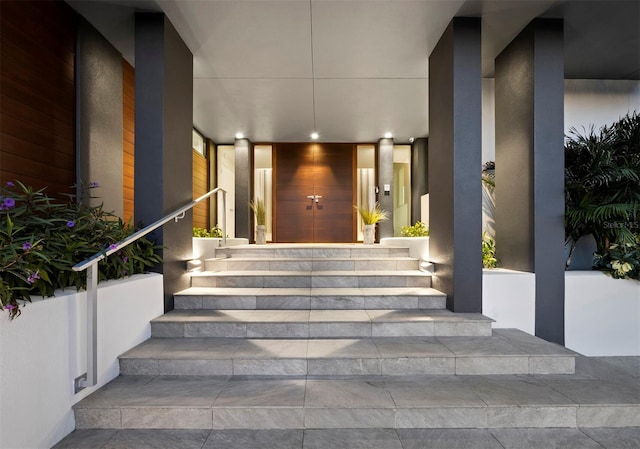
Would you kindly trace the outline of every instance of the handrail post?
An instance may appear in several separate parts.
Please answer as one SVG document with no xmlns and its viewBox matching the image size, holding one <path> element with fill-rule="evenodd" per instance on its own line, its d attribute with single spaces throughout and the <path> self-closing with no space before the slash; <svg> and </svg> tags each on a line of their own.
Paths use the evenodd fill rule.
<svg viewBox="0 0 640 449">
<path fill-rule="evenodd" d="M 226 246 L 227 241 L 226 224 L 227 224 L 226 219 L 226 191 L 222 190 L 221 189 L 222 197 L 222 220 L 223 242 L 223 246 Z"/>
<path fill-rule="evenodd" d="M 90 265 L 87 269 L 86 281 L 87 283 L 86 291 L 87 295 L 87 312 L 86 316 L 87 322 L 87 346 L 86 350 L 87 360 L 87 372 L 75 380 L 75 393 L 87 387 L 94 387 L 97 383 L 97 294 L 98 272 L 98 263 Z"/>
</svg>

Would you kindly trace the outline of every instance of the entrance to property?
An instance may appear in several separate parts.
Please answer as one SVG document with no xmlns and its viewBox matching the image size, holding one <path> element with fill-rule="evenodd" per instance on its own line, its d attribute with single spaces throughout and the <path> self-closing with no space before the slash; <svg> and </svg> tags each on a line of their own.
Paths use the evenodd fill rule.
<svg viewBox="0 0 640 449">
<path fill-rule="evenodd" d="M 355 213 L 353 206 L 356 202 L 354 178 L 354 144 L 320 143 L 279 143 L 274 146 L 274 241 L 299 243 L 308 242 L 322 243 L 335 242 L 353 242 L 356 236 L 354 227 Z"/>
</svg>

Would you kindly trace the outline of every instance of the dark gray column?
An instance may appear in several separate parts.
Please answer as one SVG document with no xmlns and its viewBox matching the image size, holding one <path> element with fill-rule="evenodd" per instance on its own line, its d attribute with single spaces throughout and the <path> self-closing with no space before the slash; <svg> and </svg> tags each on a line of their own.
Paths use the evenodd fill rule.
<svg viewBox="0 0 640 449">
<path fill-rule="evenodd" d="M 254 236 L 252 223 L 254 222 L 249 203 L 252 199 L 251 195 L 252 191 L 251 187 L 252 173 L 253 175 L 252 165 L 251 142 L 247 139 L 235 139 L 235 236 L 239 238 L 247 238 L 252 242 Z"/>
<path fill-rule="evenodd" d="M 411 197 L 412 195 L 411 220 L 412 224 L 421 220 L 421 196 L 428 193 L 428 138 L 417 138 L 413 143 L 411 149 Z"/>
<path fill-rule="evenodd" d="M 388 220 L 378 223 L 377 238 L 394 237 L 393 218 L 393 195 L 390 189 L 393 188 L 393 152 L 394 142 L 392 138 L 381 138 L 378 143 L 377 166 L 377 184 L 379 189 L 378 200 L 382 209 L 388 212 L 389 216 Z M 389 190 L 385 192 L 385 185 L 389 186 Z"/>
<path fill-rule="evenodd" d="M 496 59 L 496 227 L 496 244 L 502 267 L 536 273 L 536 335 L 550 341 L 564 344 L 564 154 L 563 145 L 564 113 L 563 108 L 564 86 L 563 25 L 560 19 L 535 19 L 505 49 Z"/>
<path fill-rule="evenodd" d="M 430 256 L 436 267 L 436 275 L 433 279 L 433 287 L 447 294 L 447 307 L 456 312 L 482 312 L 481 203 L 481 23 L 479 18 L 454 18 L 445 31 L 429 58 L 429 156 L 428 179 L 430 199 Z"/>
<path fill-rule="evenodd" d="M 135 218 L 147 225 L 192 200 L 192 157 L 191 153 L 193 97 L 193 66 L 191 53 L 166 16 L 161 13 L 137 13 L 136 17 L 135 140 Z M 185 274 L 186 262 L 192 256 L 192 216 L 189 212 L 185 218 L 177 222 L 170 222 L 153 234 L 163 246 L 164 265 L 160 268 L 164 275 L 165 310 L 173 309 L 173 292 L 189 287 L 189 280 Z"/>
<path fill-rule="evenodd" d="M 84 203 L 96 206 L 103 203 L 105 211 L 112 212 L 121 217 L 123 213 L 123 150 L 122 55 L 88 22 L 80 16 L 77 39 L 76 66 L 76 102 L 77 106 L 76 139 L 78 163 L 78 187 L 94 182 L 99 182 L 99 188 L 86 192 L 82 197 Z"/>
</svg>

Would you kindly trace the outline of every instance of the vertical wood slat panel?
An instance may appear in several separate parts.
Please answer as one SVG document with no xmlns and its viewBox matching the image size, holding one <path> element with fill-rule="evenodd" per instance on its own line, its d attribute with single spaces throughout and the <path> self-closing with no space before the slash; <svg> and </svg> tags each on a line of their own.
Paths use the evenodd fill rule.
<svg viewBox="0 0 640 449">
<path fill-rule="evenodd" d="M 134 88 L 135 73 L 134 69 L 127 61 L 123 59 L 123 220 L 126 222 L 130 221 L 134 224 L 133 219 L 134 215 L 134 170 L 135 156 L 134 152 L 135 144 L 134 140 L 135 132 L 135 117 L 134 113 L 135 109 Z"/>
<path fill-rule="evenodd" d="M 193 198 L 195 199 L 209 191 L 209 165 L 208 160 L 196 151 L 192 151 L 193 165 Z M 193 226 L 203 228 L 209 229 L 209 201 L 207 199 L 194 207 L 193 214 Z"/>
<path fill-rule="evenodd" d="M 3 44 L 0 53 L 0 90 L 5 100 L 0 102 L 0 184 L 17 179 L 38 189 L 47 187 L 47 194 L 54 196 L 60 193 L 73 193 L 72 185 L 76 183 L 75 150 L 75 83 L 73 66 L 75 55 L 76 13 L 64 2 L 34 2 L 0 1 L 1 32 Z M 43 166 L 56 168 L 43 170 Z"/>
</svg>

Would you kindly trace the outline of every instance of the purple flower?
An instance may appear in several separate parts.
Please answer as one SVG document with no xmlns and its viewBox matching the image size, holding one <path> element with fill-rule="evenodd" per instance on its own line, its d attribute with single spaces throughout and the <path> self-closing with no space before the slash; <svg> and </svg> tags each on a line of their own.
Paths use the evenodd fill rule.
<svg viewBox="0 0 640 449">
<path fill-rule="evenodd" d="M 22 249 L 25 251 L 27 251 L 31 249 L 32 248 L 32 244 L 30 242 L 26 242 L 22 244 Z"/>
<path fill-rule="evenodd" d="M 38 272 L 33 272 L 35 273 L 30 274 L 27 280 L 27 281 L 29 284 L 33 284 L 37 279 L 40 279 Z"/>
<path fill-rule="evenodd" d="M 16 308 L 16 306 L 12 304 L 8 304 L 4 306 L 4 309 L 8 310 L 12 310 Z"/>
<path fill-rule="evenodd" d="M 123 256 L 125 257 L 122 257 L 122 261 L 125 263 L 129 262 L 128 261 L 128 257 L 127 256 Z"/>
<path fill-rule="evenodd" d="M 71 220 L 66 223 L 66 225 L 67 227 L 72 228 L 75 226 L 75 222 L 72 220 Z"/>
<path fill-rule="evenodd" d="M 111 244 L 110 244 L 108 249 L 110 250 L 114 250 L 117 249 L 118 245 L 117 247 L 117 244 L 113 243 Z"/>
<path fill-rule="evenodd" d="M 94 181 L 89 184 L 90 189 L 91 188 L 94 188 L 99 187 L 99 183 L 96 181 Z"/>
<path fill-rule="evenodd" d="M 3 209 L 7 210 L 13 208 L 15 205 L 15 200 L 12 198 L 7 197 L 5 198 L 4 199 L 2 204 L 3 208 Z"/>
<path fill-rule="evenodd" d="M 9 181 L 6 184 L 7 187 L 13 187 L 16 185 L 13 182 Z"/>
</svg>

